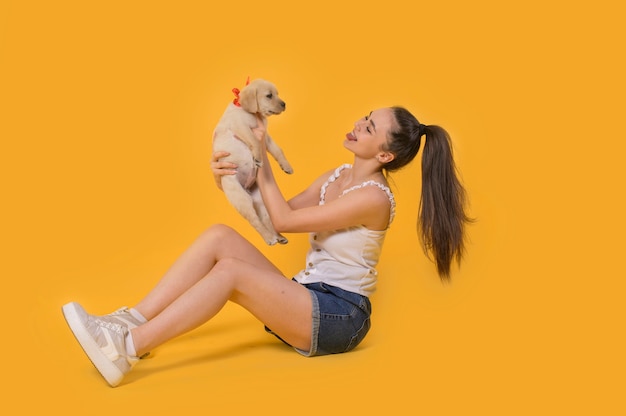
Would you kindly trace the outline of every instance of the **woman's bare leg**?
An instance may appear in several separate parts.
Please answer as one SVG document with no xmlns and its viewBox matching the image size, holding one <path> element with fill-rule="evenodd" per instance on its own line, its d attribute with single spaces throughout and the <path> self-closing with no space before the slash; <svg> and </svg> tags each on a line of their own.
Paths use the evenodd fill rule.
<svg viewBox="0 0 626 416">
<path fill-rule="evenodd" d="M 166 273 L 152 291 L 139 302 L 135 307 L 145 318 L 149 320 L 155 317 L 169 305 L 208 274 L 218 261 L 230 258 L 239 259 L 251 264 L 260 271 L 266 271 L 278 274 L 281 273 L 260 251 L 233 229 L 224 225 L 214 225 L 201 234 L 196 240 L 178 259 Z"/>
<path fill-rule="evenodd" d="M 299 284 L 287 279 L 279 272 L 269 267 L 260 267 L 259 262 L 250 262 L 231 256 L 217 261 L 205 276 L 198 279 L 160 313 L 147 323 L 131 330 L 136 351 L 139 356 L 165 342 L 202 324 L 211 318 L 230 300 L 244 307 L 288 343 L 303 350 L 309 350 L 311 341 L 312 311 L 312 301 L 308 290 Z M 178 291 L 184 284 L 176 285 L 166 280 L 162 286 L 167 287 L 174 286 Z M 185 284 L 194 279 L 184 279 Z M 157 287 L 157 292 L 163 289 Z"/>
</svg>

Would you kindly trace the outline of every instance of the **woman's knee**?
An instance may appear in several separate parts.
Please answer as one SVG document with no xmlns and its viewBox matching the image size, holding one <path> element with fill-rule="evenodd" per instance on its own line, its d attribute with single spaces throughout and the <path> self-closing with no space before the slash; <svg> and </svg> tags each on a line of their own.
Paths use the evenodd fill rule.
<svg viewBox="0 0 626 416">
<path fill-rule="evenodd" d="M 204 232 L 204 234 L 208 234 L 212 235 L 216 234 L 223 235 L 223 234 L 236 233 L 236 231 L 231 227 L 225 224 L 219 223 L 218 224 L 214 224 L 208 227 Z"/>
<path fill-rule="evenodd" d="M 229 226 L 224 224 L 215 224 L 210 226 L 201 234 L 200 238 L 205 240 L 207 239 L 219 241 L 229 241 L 232 237 L 241 235 L 238 232 Z"/>
</svg>

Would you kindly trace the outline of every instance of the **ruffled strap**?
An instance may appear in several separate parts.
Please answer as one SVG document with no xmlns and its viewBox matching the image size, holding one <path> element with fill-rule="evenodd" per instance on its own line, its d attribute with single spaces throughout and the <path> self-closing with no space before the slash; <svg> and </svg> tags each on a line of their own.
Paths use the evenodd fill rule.
<svg viewBox="0 0 626 416">
<path fill-rule="evenodd" d="M 342 171 L 347 168 L 351 168 L 351 164 L 344 164 L 336 169 L 334 172 L 327 180 L 322 186 L 320 190 L 320 200 L 319 205 L 323 205 L 325 202 L 325 195 L 327 187 L 338 178 L 341 172 Z"/>
<path fill-rule="evenodd" d="M 390 204 L 390 216 L 389 223 L 390 225 L 395 216 L 395 211 L 396 205 L 394 196 L 390 189 L 386 186 L 380 183 L 373 180 L 370 180 L 345 190 L 341 195 L 342 196 L 353 190 L 359 189 L 365 186 L 377 186 L 387 194 Z M 353 167 L 349 164 L 344 164 L 336 169 L 333 173 L 322 186 L 320 192 L 320 205 L 324 205 L 325 201 L 325 195 L 327 187 L 338 178 L 340 174 L 344 169 Z"/>
<path fill-rule="evenodd" d="M 373 180 L 369 180 L 360 184 L 361 185 L 356 185 L 345 190 L 341 195 L 342 196 L 346 194 L 351 191 L 362 188 L 366 186 L 377 186 L 387 194 L 390 204 L 390 216 L 389 223 L 390 225 L 395 216 L 395 209 L 396 205 L 394 196 L 390 189 L 386 186 L 380 183 Z"/>
</svg>

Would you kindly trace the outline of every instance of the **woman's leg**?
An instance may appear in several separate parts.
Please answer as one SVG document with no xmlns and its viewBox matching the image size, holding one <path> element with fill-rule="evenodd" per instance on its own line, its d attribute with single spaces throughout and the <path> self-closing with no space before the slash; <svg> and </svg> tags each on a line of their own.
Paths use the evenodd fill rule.
<svg viewBox="0 0 626 416">
<path fill-rule="evenodd" d="M 150 320 L 135 327 L 120 323 L 119 315 L 115 314 L 98 317 L 88 314 L 79 304 L 72 302 L 62 307 L 64 317 L 79 343 L 94 365 L 111 386 L 116 387 L 144 353 L 170 339 L 194 328 L 212 318 L 229 299 L 242 305 L 285 340 L 298 348 L 308 349 L 311 341 L 312 311 L 312 301 L 307 289 L 283 276 L 278 269 L 253 246 L 228 226 L 214 226 L 209 229 L 180 257 L 157 285 L 135 308 Z M 133 344 L 127 344 L 129 331 L 133 339 Z"/>
<path fill-rule="evenodd" d="M 223 225 L 214 225 L 206 230 L 179 258 L 166 273 L 152 291 L 139 302 L 135 307 L 145 318 L 149 320 L 155 317 L 169 305 L 208 274 L 218 261 L 230 258 L 239 259 L 251 264 L 260 271 L 265 271 L 280 274 L 279 270 L 253 245 L 230 227 Z"/>
<path fill-rule="evenodd" d="M 281 273 L 269 267 L 260 267 L 259 262 L 250 262 L 233 256 L 217 260 L 205 276 L 197 280 L 159 314 L 145 324 L 133 329 L 132 334 L 137 354 L 141 355 L 157 346 L 202 324 L 211 318 L 230 300 L 244 307 L 288 343 L 303 350 L 309 350 L 311 341 L 312 316 L 312 302 L 308 289 L 295 282 L 285 278 Z M 182 285 L 174 285 L 178 290 Z M 167 280 L 163 285 L 169 287 Z"/>
</svg>

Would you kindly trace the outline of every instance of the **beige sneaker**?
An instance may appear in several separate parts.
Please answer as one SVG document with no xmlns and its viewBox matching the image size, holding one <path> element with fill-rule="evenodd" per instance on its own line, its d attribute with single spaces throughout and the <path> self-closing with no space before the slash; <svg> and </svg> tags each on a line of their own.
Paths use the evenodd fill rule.
<svg viewBox="0 0 626 416">
<path fill-rule="evenodd" d="M 78 342 L 92 363 L 112 388 L 117 386 L 138 361 L 138 357 L 129 356 L 126 351 L 126 336 L 129 330 L 127 326 L 121 323 L 118 318 L 107 316 L 96 316 L 90 315 L 76 302 L 65 304 L 62 309 L 65 319 Z"/>
</svg>

